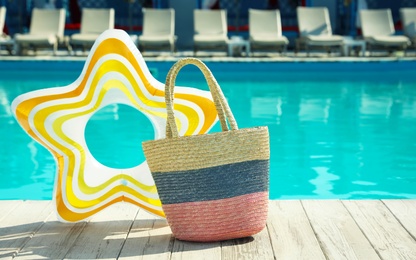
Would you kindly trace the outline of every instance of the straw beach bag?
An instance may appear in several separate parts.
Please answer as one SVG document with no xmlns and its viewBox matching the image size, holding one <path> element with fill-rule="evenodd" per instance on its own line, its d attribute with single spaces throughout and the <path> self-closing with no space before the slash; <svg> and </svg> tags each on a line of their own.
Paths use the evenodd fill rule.
<svg viewBox="0 0 416 260">
<path fill-rule="evenodd" d="M 261 127 L 238 129 L 237 124 L 225 98 L 218 84 L 209 69 L 200 60 L 192 58 L 183 58 L 173 65 L 168 74 L 165 89 L 165 100 L 167 109 L 166 139 L 143 142 L 143 150 L 156 185 L 168 223 L 172 230 L 173 235 L 178 239 L 192 241 L 216 241 L 239 238 L 249 236 L 259 232 L 265 227 L 268 209 L 269 169 L 269 136 L 267 127 Z M 173 109 L 173 91 L 176 77 L 180 69 L 188 64 L 196 65 L 203 73 L 209 86 L 217 111 L 222 130 L 218 133 L 188 136 L 179 136 Z"/>
</svg>

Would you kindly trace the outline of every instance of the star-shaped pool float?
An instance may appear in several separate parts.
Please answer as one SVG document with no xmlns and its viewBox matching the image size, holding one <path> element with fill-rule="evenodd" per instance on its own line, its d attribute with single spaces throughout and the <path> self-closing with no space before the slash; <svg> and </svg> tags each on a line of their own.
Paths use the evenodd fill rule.
<svg viewBox="0 0 416 260">
<path fill-rule="evenodd" d="M 56 160 L 57 168 L 54 191 L 54 196 L 58 218 L 65 222 L 76 222 L 86 219 L 112 204 L 123 201 L 132 203 L 156 215 L 164 217 L 164 215 L 153 179 L 145 161 L 134 167 L 125 169 L 118 169 L 105 166 L 96 160 L 88 149 L 85 138 L 85 130 L 88 120 L 103 107 L 113 104 L 123 104 L 128 105 L 142 112 L 151 122 L 154 128 L 155 140 L 165 136 L 166 110 L 164 99 L 164 85 L 152 76 L 143 58 L 128 34 L 121 30 L 107 30 L 99 37 L 92 48 L 79 78 L 73 83 L 67 86 L 42 89 L 18 96 L 12 103 L 12 108 L 19 123 L 28 134 L 51 152 Z M 176 87 L 175 92 L 175 110 L 182 135 L 189 135 L 207 133 L 217 120 L 217 114 L 209 92 L 189 87 Z"/>
</svg>

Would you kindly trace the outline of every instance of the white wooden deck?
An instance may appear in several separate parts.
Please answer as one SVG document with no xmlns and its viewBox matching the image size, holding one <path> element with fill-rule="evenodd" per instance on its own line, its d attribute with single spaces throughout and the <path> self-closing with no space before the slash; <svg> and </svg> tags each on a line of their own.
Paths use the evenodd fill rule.
<svg viewBox="0 0 416 260">
<path fill-rule="evenodd" d="M 119 203 L 101 212 L 85 222 L 74 224 L 64 224 L 57 221 L 51 201 L 0 201 L 0 259 L 159 259 L 317 259 L 416 259 L 416 200 L 275 200 L 270 202 L 268 226 L 261 233 L 249 238 L 213 243 L 194 243 L 175 240 L 165 220 L 157 218 L 132 205 L 125 203 Z"/>
</svg>

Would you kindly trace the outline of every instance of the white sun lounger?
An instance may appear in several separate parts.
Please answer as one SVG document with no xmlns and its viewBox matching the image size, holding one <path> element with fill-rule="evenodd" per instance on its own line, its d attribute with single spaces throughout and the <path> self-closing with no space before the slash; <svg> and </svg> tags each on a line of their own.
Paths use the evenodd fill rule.
<svg viewBox="0 0 416 260">
<path fill-rule="evenodd" d="M 72 35 L 70 39 L 70 43 L 73 49 L 77 47 L 77 46 L 81 46 L 84 52 L 87 48 L 91 48 L 98 36 L 106 30 L 110 29 L 114 29 L 115 17 L 114 8 L 104 8 L 100 9 L 90 8 L 83 8 L 82 11 L 81 25 L 80 32 Z"/>
<path fill-rule="evenodd" d="M 287 38 L 282 35 L 282 31 L 280 11 L 278 10 L 263 10 L 249 9 L 249 35 L 250 47 L 251 51 L 255 50 L 270 49 L 282 52 L 286 51 L 287 46 L 289 42 Z"/>
<path fill-rule="evenodd" d="M 416 8 L 402 8 L 400 9 L 400 13 L 403 29 L 404 35 L 408 37 L 412 43 L 413 47 L 415 47 L 416 49 Z"/>
<path fill-rule="evenodd" d="M 37 48 L 44 47 L 48 47 L 52 48 L 55 56 L 57 51 L 59 43 L 65 43 L 64 33 L 65 23 L 65 9 L 42 9 L 34 8 L 32 12 L 31 22 L 30 26 L 29 33 L 25 34 L 15 34 L 15 39 L 17 47 L 17 51 L 19 55 L 25 48 L 32 48 L 36 51 Z"/>
<path fill-rule="evenodd" d="M 6 7 L 2 6 L 4 7 L 0 7 L 0 35 L 2 36 L 4 35 L 3 31 L 4 31 L 5 22 L 6 18 Z"/>
<path fill-rule="evenodd" d="M 226 10 L 209 10 L 195 9 L 194 12 L 194 34 L 193 38 L 194 42 L 194 54 L 200 50 L 213 50 L 217 49 L 227 51 L 229 39 L 227 35 L 228 31 L 227 25 Z"/>
<path fill-rule="evenodd" d="M 161 9 L 143 8 L 143 33 L 138 38 L 138 45 L 142 52 L 148 49 L 159 49 L 168 46 L 172 54 L 175 50 L 175 46 L 177 37 L 175 35 L 175 14 L 174 9 Z"/>
<path fill-rule="evenodd" d="M 360 10 L 360 16 L 363 36 L 368 45 L 368 49 L 371 55 L 371 50 L 378 47 L 383 49 L 392 50 L 398 49 L 405 50 L 410 45 L 410 41 L 406 36 L 400 35 L 395 35 L 395 31 L 392 16 L 390 9 L 375 9 L 373 10 Z"/>
<path fill-rule="evenodd" d="M 4 7 L 0 7 L 0 48 L 3 46 L 5 46 L 9 53 L 10 55 L 12 52 L 12 51 L 14 43 L 13 39 L 11 39 L 11 37 L 3 32 L 4 30 L 7 9 L 3 6 Z"/>
<path fill-rule="evenodd" d="M 332 48 L 336 48 L 342 51 L 343 41 L 343 37 L 339 35 L 333 35 L 329 15 L 328 9 L 325 7 L 297 7 L 297 18 L 299 30 L 300 35 L 296 43 L 296 52 L 304 46 L 307 51 L 309 56 L 309 49 L 312 47 L 320 47 L 326 49 L 329 53 Z"/>
</svg>

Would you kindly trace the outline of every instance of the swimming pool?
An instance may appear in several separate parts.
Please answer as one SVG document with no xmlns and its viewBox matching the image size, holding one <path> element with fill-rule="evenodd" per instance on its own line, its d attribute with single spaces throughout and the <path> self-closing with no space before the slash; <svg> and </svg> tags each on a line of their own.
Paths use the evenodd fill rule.
<svg viewBox="0 0 416 260">
<path fill-rule="evenodd" d="M 336 198 L 416 198 L 416 62 L 406 61 L 391 62 L 284 62 L 242 63 L 207 62 L 219 82 L 241 128 L 260 125 L 268 125 L 270 133 L 271 157 L 270 199 L 313 198 L 321 199 Z M 0 66 L 0 167 L 0 199 L 51 199 L 55 172 L 55 163 L 49 152 L 26 135 L 14 119 L 10 110 L 10 104 L 17 95 L 36 89 L 67 85 L 76 79 L 83 66 L 83 62 L 9 62 L 1 61 Z M 115 105 L 102 110 L 89 121 L 86 131 L 87 142 L 93 154 L 100 162 L 113 167 L 131 167 L 142 160 L 141 141 L 151 139 L 153 135 L 153 129 L 147 119 L 137 111 L 123 105 Z M 202 76 L 196 69 L 188 66 L 178 75 L 177 84 L 207 89 Z M 162 82 L 172 62 L 149 62 L 149 66 L 156 77 Z M 211 131 L 220 131 L 218 125 Z"/>
</svg>

